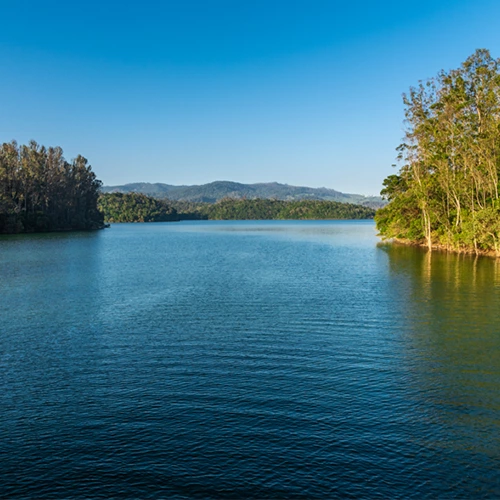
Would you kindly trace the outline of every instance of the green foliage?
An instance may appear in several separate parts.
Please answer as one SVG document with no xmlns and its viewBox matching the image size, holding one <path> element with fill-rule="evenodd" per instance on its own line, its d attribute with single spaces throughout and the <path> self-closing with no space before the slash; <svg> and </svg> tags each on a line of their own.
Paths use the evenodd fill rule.
<svg viewBox="0 0 500 500">
<path fill-rule="evenodd" d="M 200 204 L 185 202 L 172 202 L 177 209 L 181 219 L 243 220 L 302 219 L 368 219 L 374 217 L 374 210 L 363 206 L 331 201 L 310 200 L 298 201 L 287 201 L 268 199 L 233 199 L 227 198 L 213 204 L 205 203 Z"/>
<path fill-rule="evenodd" d="M 373 219 L 375 211 L 368 207 L 348 203 L 344 203 L 332 201 L 305 200 L 303 201 L 285 202 L 279 214 L 279 218 L 284 219 Z"/>
<path fill-rule="evenodd" d="M 58 147 L 45 148 L 32 141 L 27 145 L 18 146 L 15 141 L 0 145 L 0 233 L 18 233 L 22 232 L 88 229 L 95 229 L 103 226 L 103 218 L 97 207 L 97 200 L 101 183 L 92 171 L 86 159 L 79 155 L 70 163 L 64 159 L 62 149 Z"/>
<path fill-rule="evenodd" d="M 107 193 L 101 195 L 99 199 L 99 208 L 103 213 L 106 222 L 152 222 L 175 221 L 179 220 L 176 210 L 164 200 L 160 200 L 138 193 Z"/>
<path fill-rule="evenodd" d="M 378 211 L 375 218 L 381 235 L 387 238 L 397 238 L 432 247 L 437 246 L 458 251 L 481 253 L 493 251 L 500 256 L 500 202 L 498 189 L 500 169 L 500 60 L 492 59 L 488 51 L 481 48 L 466 60 L 459 69 L 440 73 L 437 77 L 412 88 L 404 98 L 407 129 L 404 143 L 398 147 L 399 159 L 403 164 L 397 175 L 391 175 L 385 181 L 381 194 L 389 201 L 388 205 Z"/>
</svg>

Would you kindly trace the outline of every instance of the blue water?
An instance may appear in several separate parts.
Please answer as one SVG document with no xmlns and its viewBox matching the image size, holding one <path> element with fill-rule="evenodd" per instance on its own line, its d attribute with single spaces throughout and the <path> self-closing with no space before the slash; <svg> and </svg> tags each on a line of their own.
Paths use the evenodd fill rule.
<svg viewBox="0 0 500 500">
<path fill-rule="evenodd" d="M 101 232 L 10 236 L 0 236 L 0 497 L 7 498 L 500 498 L 500 261 L 425 252 L 413 248 L 379 245 L 373 222 L 320 221 L 202 222 L 115 225 Z"/>
</svg>

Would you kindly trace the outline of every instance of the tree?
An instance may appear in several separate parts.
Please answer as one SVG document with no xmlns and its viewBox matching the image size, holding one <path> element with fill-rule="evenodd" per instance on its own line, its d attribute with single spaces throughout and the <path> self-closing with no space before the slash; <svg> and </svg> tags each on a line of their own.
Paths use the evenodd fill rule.
<svg viewBox="0 0 500 500">
<path fill-rule="evenodd" d="M 0 233 L 86 229 L 102 228 L 103 218 L 97 207 L 97 201 L 101 185 L 85 158 L 80 155 L 70 163 L 65 160 L 61 147 L 47 148 L 32 141 L 27 145 L 18 146 L 16 141 L 0 145 Z"/>
<path fill-rule="evenodd" d="M 491 251 L 498 253 L 500 237 L 496 221 L 500 215 L 499 192 L 498 188 L 500 165 L 500 61 L 492 58 L 487 50 L 479 49 L 456 70 L 442 71 L 434 78 L 419 84 L 404 95 L 406 130 L 404 142 L 399 148 L 398 160 L 403 163 L 397 175 L 389 176 L 384 182 L 384 188 L 381 193 L 390 203 L 376 214 L 377 227 L 383 237 L 400 239 L 427 246 L 430 250 L 436 246 L 458 251 L 481 253 Z"/>
</svg>

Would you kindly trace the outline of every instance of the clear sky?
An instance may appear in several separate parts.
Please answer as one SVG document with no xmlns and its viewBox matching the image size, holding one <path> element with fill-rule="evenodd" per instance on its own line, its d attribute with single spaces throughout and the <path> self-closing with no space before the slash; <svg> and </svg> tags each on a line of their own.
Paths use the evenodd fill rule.
<svg viewBox="0 0 500 500">
<path fill-rule="evenodd" d="M 31 139 L 46 145 L 61 145 L 68 159 L 80 153 L 88 158 L 99 178 L 109 185 L 140 181 L 176 184 L 199 184 L 222 179 L 248 183 L 273 181 L 316 187 L 324 186 L 351 193 L 378 194 L 383 178 L 394 171 L 395 149 L 403 135 L 403 107 L 400 95 L 421 79 L 433 76 L 441 69 L 455 68 L 477 48 L 488 48 L 494 57 L 500 57 L 500 0 L 343 1 L 327 0 L 228 0 L 54 1 L 0 0 L 0 59 L 1 63 L 0 142 L 15 139 L 22 144 Z"/>
</svg>

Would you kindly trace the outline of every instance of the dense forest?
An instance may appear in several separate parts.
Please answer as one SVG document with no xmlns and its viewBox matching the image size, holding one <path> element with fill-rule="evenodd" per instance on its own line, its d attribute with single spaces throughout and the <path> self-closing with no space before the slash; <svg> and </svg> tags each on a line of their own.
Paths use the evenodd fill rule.
<svg viewBox="0 0 500 500">
<path fill-rule="evenodd" d="M 215 203 L 197 203 L 181 201 L 170 201 L 176 209 L 181 219 L 239 220 L 306 219 L 368 219 L 374 217 L 375 211 L 367 207 L 339 202 L 314 200 L 292 201 L 287 201 L 267 199 L 233 199 L 227 198 Z"/>
<path fill-rule="evenodd" d="M 356 205 L 331 201 L 308 200 L 298 201 L 289 201 L 262 199 L 241 200 L 225 199 L 214 204 L 210 204 L 200 207 L 199 211 L 207 215 L 207 219 L 222 220 L 242 220 L 246 219 L 257 220 L 284 219 L 366 219 L 374 217 L 375 211 L 367 207 Z"/>
<path fill-rule="evenodd" d="M 500 254 L 500 206 L 499 191 L 500 151 L 500 60 L 493 59 L 487 50 L 481 49 L 468 58 L 458 69 L 440 72 L 437 77 L 421 83 L 404 96 L 405 112 L 407 128 L 404 143 L 397 148 L 402 165 L 398 173 L 385 179 L 382 195 L 388 199 L 388 205 L 377 212 L 376 219 L 378 229 L 383 237 L 423 245 L 429 248 L 441 248 L 462 252 Z"/>
<path fill-rule="evenodd" d="M 181 220 L 260 220 L 283 219 L 368 219 L 374 217 L 375 211 L 369 208 L 357 205 L 336 202 L 318 201 L 300 201 L 288 202 L 279 200 L 257 199 L 248 200 L 236 199 L 224 199 L 216 203 L 198 203 L 181 201 L 161 200 L 138 193 L 103 193 L 99 200 L 99 207 L 102 211 L 106 222 L 147 222 Z"/>
<path fill-rule="evenodd" d="M 0 233 L 16 233 L 40 231 L 78 230 L 96 229 L 103 227 L 103 218 L 97 207 L 97 203 L 101 183 L 96 177 L 86 159 L 80 155 L 70 162 L 64 160 L 62 148 L 56 147 L 43 147 L 32 141 L 27 145 L 19 145 L 14 141 L 0 145 Z"/>
<path fill-rule="evenodd" d="M 149 222 L 178 221 L 179 219 L 177 212 L 167 201 L 161 200 L 138 193 L 105 193 L 100 196 L 98 203 L 98 207 L 103 213 L 106 222 Z"/>
</svg>

